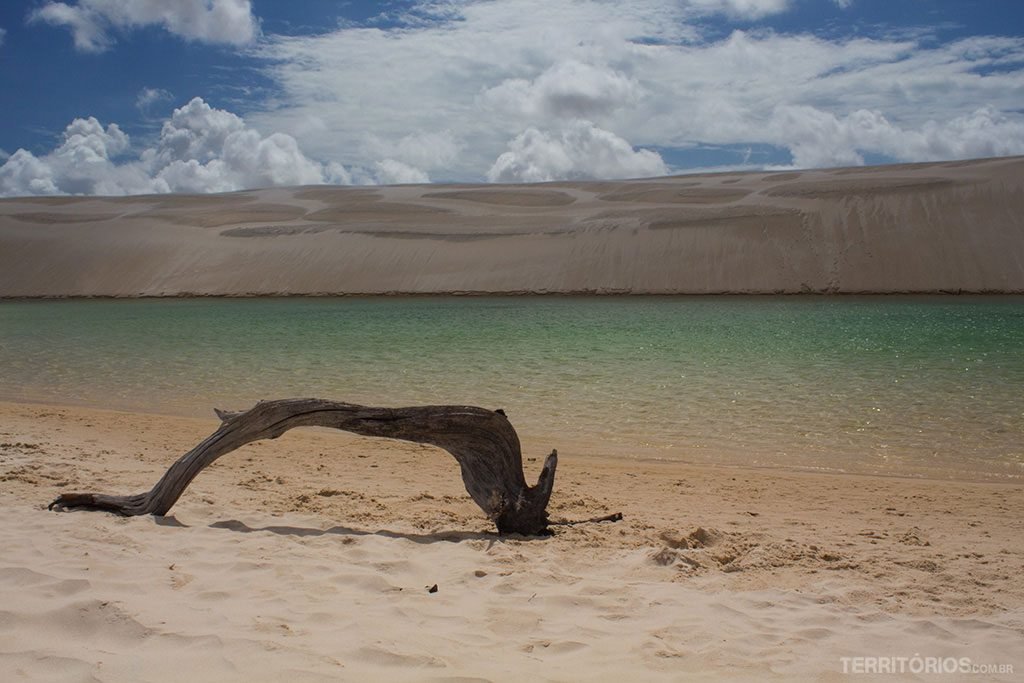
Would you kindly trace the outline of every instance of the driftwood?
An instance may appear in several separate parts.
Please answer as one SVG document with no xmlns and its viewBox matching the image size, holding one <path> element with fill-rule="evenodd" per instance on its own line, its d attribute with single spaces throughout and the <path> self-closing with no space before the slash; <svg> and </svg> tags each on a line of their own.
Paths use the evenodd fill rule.
<svg viewBox="0 0 1024 683">
<path fill-rule="evenodd" d="M 319 399 L 286 399 L 261 402 L 248 411 L 234 413 L 217 410 L 221 423 L 218 429 L 175 463 L 149 492 L 124 496 L 89 493 L 64 493 L 51 503 L 50 509 L 86 509 L 110 511 L 128 516 L 149 514 L 165 516 L 198 473 L 222 456 L 250 442 L 276 438 L 292 428 L 306 426 L 330 427 L 362 435 L 391 438 L 438 446 L 452 454 L 459 463 L 467 492 L 495 524 L 500 533 L 547 534 L 549 522 L 546 509 L 552 492 L 558 452 L 554 451 L 547 457 L 535 486 L 528 486 L 524 477 L 519 440 L 515 430 L 503 412 L 467 406 L 432 406 L 397 408 L 377 408 Z"/>
</svg>

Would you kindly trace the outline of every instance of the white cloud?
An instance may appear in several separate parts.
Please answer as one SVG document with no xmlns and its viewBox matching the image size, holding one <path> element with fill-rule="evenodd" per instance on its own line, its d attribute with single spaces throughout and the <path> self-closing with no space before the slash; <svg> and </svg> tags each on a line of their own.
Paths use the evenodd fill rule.
<svg viewBox="0 0 1024 683">
<path fill-rule="evenodd" d="M 1019 116 L 1012 119 L 1005 114 L 986 107 L 977 110 L 968 116 L 959 117 L 944 123 L 928 121 L 918 134 L 921 140 L 920 147 L 909 152 L 910 157 L 920 154 L 924 158 L 937 159 L 1019 155 L 1024 149 L 1024 121 Z"/>
<path fill-rule="evenodd" d="M 61 193 L 54 181 L 52 170 L 49 165 L 41 161 L 29 152 L 23 149 L 19 149 L 0 166 L 0 196 L 41 195 L 48 195 Z"/>
<path fill-rule="evenodd" d="M 259 22 L 252 13 L 251 0 L 79 0 L 77 4 L 50 1 L 32 12 L 29 19 L 68 28 L 72 33 L 76 49 L 88 52 L 102 52 L 113 44 L 112 30 L 124 31 L 151 25 L 160 26 L 172 34 L 185 39 L 217 44 L 242 45 L 251 43 L 259 33 Z"/>
<path fill-rule="evenodd" d="M 174 110 L 171 118 L 164 123 L 156 146 L 143 152 L 141 159 L 151 172 L 155 180 L 165 182 L 172 192 L 217 192 L 264 186 L 314 184 L 325 182 L 325 170 L 322 164 L 311 160 L 303 154 L 293 136 L 277 133 L 264 137 L 233 113 L 211 107 L 200 98 L 195 98 L 184 106 Z"/>
<path fill-rule="evenodd" d="M 293 136 L 277 133 L 264 137 L 233 113 L 211 107 L 200 98 L 195 98 L 184 106 L 174 110 L 171 118 L 164 123 L 156 146 L 142 152 L 141 160 L 157 183 L 165 183 L 171 192 L 217 192 L 264 186 L 315 184 L 327 182 L 328 174 L 324 166 L 304 156 Z"/>
<path fill-rule="evenodd" d="M 70 29 L 77 49 L 88 52 L 101 52 L 107 49 L 112 42 L 102 24 L 105 23 L 102 16 L 92 13 L 81 7 L 72 6 L 58 2 L 51 2 L 35 10 L 29 15 L 30 21 L 44 22 L 56 26 L 62 26 Z"/>
<path fill-rule="evenodd" d="M 775 14 L 779 14 L 788 10 L 791 4 L 790 0 L 689 0 L 689 5 L 694 9 L 703 13 L 720 13 L 743 19 L 756 19 Z"/>
<path fill-rule="evenodd" d="M 6 34 L 6 29 L 0 27 L 0 45 L 2 45 L 4 41 Z"/>
<path fill-rule="evenodd" d="M 397 160 L 391 159 L 385 159 L 375 164 L 377 172 L 375 181 L 381 184 L 407 184 L 430 183 L 429 176 L 421 170 Z"/>
<path fill-rule="evenodd" d="M 662 0 L 638 0 L 628 3 L 594 2 L 551 2 L 547 0 L 507 0 L 444 5 L 451 13 L 443 18 L 393 29 L 346 27 L 318 36 L 270 36 L 256 48 L 267 58 L 267 72 L 282 90 L 275 109 L 246 115 L 259 127 L 291 132 L 305 149 L 316 149 L 349 165 L 371 167 L 380 159 L 381 144 L 394 145 L 407 136 L 449 136 L 458 153 L 443 170 L 447 178 L 480 180 L 508 140 L 532 125 L 543 130 L 558 124 L 554 117 L 575 106 L 604 128 L 621 135 L 618 119 L 625 111 L 616 98 L 640 96 L 628 70 L 654 47 L 633 44 L 632 39 L 672 42 L 697 38 L 693 29 L 685 23 L 683 5 Z M 595 85 L 580 84 L 575 88 L 567 81 L 570 71 L 593 79 Z M 516 102 L 516 86 L 522 86 L 529 101 Z M 424 168 L 420 161 L 389 154 L 393 158 Z"/>
<path fill-rule="evenodd" d="M 427 0 L 403 4 L 399 24 L 344 25 L 317 35 L 266 35 L 251 48 L 277 89 L 272 103 L 241 118 L 194 101 L 174 112 L 156 141 L 130 161 L 99 160 L 125 173 L 140 166 L 143 181 L 175 188 L 212 189 L 322 178 L 326 182 L 414 182 L 430 177 L 448 180 L 516 180 L 656 174 L 675 156 L 665 152 L 700 145 L 742 147 L 768 145 L 790 152 L 794 166 L 853 165 L 875 156 L 908 161 L 999 154 L 1024 154 L 1024 37 L 977 36 L 946 43 L 923 28 L 914 38 L 828 38 L 751 29 L 708 40 L 703 35 L 708 15 L 741 24 L 797 6 L 794 0 L 660 0 L 552 2 L 548 0 Z M 41 11 L 59 14 L 85 46 L 102 47 L 115 33 L 146 22 L 167 27 L 193 25 L 154 17 L 155 8 L 175 14 L 212 12 L 213 1 L 81 0 L 72 4 L 47 2 Z M 17 156 L 9 177 L 46 180 L 32 160 L 47 166 L 57 191 L 67 191 L 69 172 L 56 151 L 36 157 Z M 249 3 L 234 2 L 242 24 L 258 31 Z M 135 185 L 118 175 L 122 190 Z"/>
<path fill-rule="evenodd" d="M 228 111 L 214 108 L 198 97 L 181 107 L 175 109 L 170 119 L 164 122 L 160 135 L 158 147 L 154 150 L 157 164 L 163 166 L 175 161 L 198 160 L 201 164 L 221 156 L 230 135 L 246 131 L 246 124 L 240 117 Z"/>
<path fill-rule="evenodd" d="M 180 107 L 165 121 L 155 142 L 133 155 L 128 135 L 115 123 L 104 127 L 96 118 L 75 119 L 64 131 L 62 143 L 52 151 L 38 157 L 21 148 L 0 164 L 0 196 L 51 194 L 118 195 L 149 193 L 212 193 L 264 187 L 321 184 L 386 184 L 431 182 L 427 173 L 414 165 L 393 157 L 350 168 L 334 161 L 323 163 L 306 156 L 293 136 L 278 132 L 264 135 L 240 117 L 228 111 L 212 107 L 199 97 Z M 429 157 L 443 141 L 429 137 L 401 141 L 394 149 L 406 151 L 406 158 Z"/>
<path fill-rule="evenodd" d="M 442 169 L 454 162 L 463 147 L 450 130 L 436 132 L 408 134 L 396 140 L 389 140 L 369 135 L 366 147 L 367 153 L 371 156 L 400 162 L 406 166 L 418 169 Z"/>
<path fill-rule="evenodd" d="M 766 134 L 791 150 L 794 167 L 804 168 L 864 164 L 863 153 L 873 152 L 899 159 L 911 159 L 920 161 L 1012 155 L 1024 152 L 1024 120 L 1012 118 L 988 108 L 981 108 L 967 115 L 943 122 L 931 120 L 912 130 L 894 124 L 878 111 L 858 110 L 843 118 L 809 107 L 780 107 L 774 113 Z"/>
<path fill-rule="evenodd" d="M 702 41 L 699 18 L 716 13 L 741 20 L 783 11 L 796 3 L 777 0 L 637 0 L 633 2 L 514 0 L 467 2 L 421 5 L 416 19 L 396 28 L 346 26 L 315 36 L 269 36 L 257 49 L 268 59 L 266 73 L 282 90 L 272 109 L 247 113 L 253 125 L 294 135 L 301 146 L 353 167 L 372 168 L 385 157 L 452 179 L 481 180 L 513 139 L 531 129 L 556 140 L 568 121 L 582 119 L 640 148 L 686 148 L 696 145 L 772 145 L 793 151 L 795 164 L 856 163 L 868 153 L 908 160 L 943 153 L 933 129 L 952 136 L 945 146 L 948 155 L 988 148 L 1024 153 L 1012 131 L 1024 123 L 1019 104 L 1024 100 L 1024 37 L 976 37 L 945 44 L 925 34 L 920 40 L 853 38 L 833 40 L 807 34 L 737 31 L 713 42 Z M 881 131 L 893 129 L 919 144 L 898 144 Z M 978 124 L 974 113 L 980 108 L 991 113 L 992 126 Z M 861 111 L 885 119 L 877 130 Z"/>
<path fill-rule="evenodd" d="M 149 111 L 151 107 L 159 103 L 173 100 L 173 94 L 164 89 L 144 87 L 137 95 L 135 104 L 136 108 L 145 113 Z"/>
<path fill-rule="evenodd" d="M 129 137 L 114 123 L 105 128 L 93 116 L 85 119 L 75 119 L 64 131 L 62 144 L 48 154 L 38 157 L 23 149 L 18 150 L 0 166 L 0 195 L 5 196 L 44 194 L 122 194 L 155 191 L 153 180 L 137 165 L 116 163 L 115 159 L 129 149 Z"/>
<path fill-rule="evenodd" d="M 491 108 L 517 113 L 529 119 L 598 118 L 622 108 L 635 105 L 641 97 L 643 89 L 634 79 L 607 67 L 568 60 L 553 65 L 534 79 L 508 79 L 483 93 L 482 102 Z"/>
<path fill-rule="evenodd" d="M 293 137 L 279 132 L 264 136 L 231 112 L 213 108 L 198 97 L 177 109 L 165 123 L 155 144 L 131 158 L 129 137 L 115 124 L 104 126 L 94 118 L 76 119 L 65 129 L 62 144 L 39 158 L 25 150 L 18 150 L 0 166 L 0 196 L 45 194 L 89 194 L 112 195 L 170 192 L 218 192 L 268 186 L 351 182 L 351 173 L 338 163 L 323 164 L 306 157 Z"/>
<path fill-rule="evenodd" d="M 665 175 L 668 169 L 659 154 L 648 150 L 636 150 L 625 140 L 586 121 L 573 121 L 556 135 L 529 128 L 508 143 L 508 150 L 500 155 L 487 173 L 490 182 L 540 182 L 563 179 L 598 179 Z"/>
</svg>

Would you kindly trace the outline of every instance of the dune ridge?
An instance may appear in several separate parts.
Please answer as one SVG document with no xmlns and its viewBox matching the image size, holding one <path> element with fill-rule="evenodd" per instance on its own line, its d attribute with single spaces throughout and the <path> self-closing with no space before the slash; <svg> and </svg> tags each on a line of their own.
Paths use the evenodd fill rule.
<svg viewBox="0 0 1024 683">
<path fill-rule="evenodd" d="M 1024 292 L 1024 157 L 791 172 L 725 173 L 623 181 L 561 182 L 532 185 L 432 185 L 367 188 L 321 187 L 276 188 L 207 196 L 61 197 L 0 199 L 0 297 L 347 295 L 352 294 L 599 294 Z"/>
</svg>

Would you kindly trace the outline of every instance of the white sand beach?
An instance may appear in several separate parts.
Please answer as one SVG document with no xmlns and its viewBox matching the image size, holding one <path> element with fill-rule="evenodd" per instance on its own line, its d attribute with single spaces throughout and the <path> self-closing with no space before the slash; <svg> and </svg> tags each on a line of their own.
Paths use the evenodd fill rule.
<svg viewBox="0 0 1024 683">
<path fill-rule="evenodd" d="M 565 443 L 550 511 L 554 518 L 582 518 L 621 510 L 624 521 L 559 528 L 550 539 L 498 537 L 462 487 L 456 462 L 440 449 L 321 430 L 300 430 L 244 447 L 204 471 L 166 517 L 123 518 L 96 512 L 50 512 L 45 507 L 62 490 L 146 491 L 174 460 L 213 430 L 217 421 L 57 406 L 0 403 L 0 592 L 0 679 L 7 681 L 399 681 L 847 680 L 917 680 L 1017 680 L 1024 669 L 1024 545 L 1024 488 L 1017 484 L 969 483 L 700 466 L 591 456 Z M 530 479 L 550 446 L 522 434 Z M 955 675 L 913 674 L 927 663 L 958 667 Z M 861 673 L 889 665 L 906 667 L 902 675 Z"/>
<path fill-rule="evenodd" d="M 988 683 L 1024 683 L 1024 0 L 569 0 L 296 0 L 4 0 L 0 8 L 0 563 L 0 683 Z"/>
<path fill-rule="evenodd" d="M 1024 292 L 1024 158 L 1009 158 L 789 172 L 722 173 L 629 181 L 465 186 L 439 185 L 279 188 L 218 195 L 20 198 L 0 200 L 0 297 L 498 293 L 778 293 Z"/>
<path fill-rule="evenodd" d="M 562 455 L 549 511 L 557 521 L 623 512 L 623 521 L 558 527 L 551 538 L 500 537 L 464 490 L 455 459 L 435 448 L 311 429 L 243 447 L 204 471 L 165 518 L 48 511 L 47 504 L 64 491 L 132 493 L 148 490 L 172 462 L 215 429 L 215 420 L 27 403 L 0 403 L 0 681 L 360 681 L 887 680 L 1017 680 L 1024 671 L 1024 485 L 723 467 L 637 459 L 629 452 L 587 453 L 585 442 L 545 443 L 521 431 L 529 481 L 553 446 Z M 20 198 L 0 201 L 0 297 L 495 293 L 755 293 L 1024 292 L 1024 158 L 782 173 L 737 173 L 615 182 L 501 186 L 282 187 L 212 196 Z"/>
</svg>

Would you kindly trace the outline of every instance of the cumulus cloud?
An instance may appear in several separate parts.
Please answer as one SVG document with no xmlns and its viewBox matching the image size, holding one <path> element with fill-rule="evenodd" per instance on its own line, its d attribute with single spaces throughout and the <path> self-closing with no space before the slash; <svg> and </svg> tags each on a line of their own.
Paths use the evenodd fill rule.
<svg viewBox="0 0 1024 683">
<path fill-rule="evenodd" d="M 274 109 L 247 114 L 260 127 L 289 131 L 305 149 L 316 149 L 349 165 L 372 167 L 380 159 L 381 147 L 366 140 L 383 140 L 392 145 L 408 136 L 437 136 L 448 131 L 457 154 L 442 170 L 447 179 L 480 179 L 512 138 L 531 126 L 540 130 L 555 129 L 566 117 L 583 116 L 622 137 L 621 119 L 639 115 L 630 101 L 644 98 L 631 73 L 642 54 L 628 55 L 635 39 L 669 43 L 696 38 L 696 33 L 685 21 L 682 3 L 648 0 L 619 3 L 588 1 L 565 3 L 546 0 L 506 0 L 495 2 L 442 3 L 446 10 L 394 28 L 348 26 L 316 36 L 269 36 L 256 47 L 281 94 Z M 432 171 L 422 161 L 391 154 L 387 156 Z M 415 7 L 437 7 L 435 3 L 416 3 Z M 574 75 L 586 80 L 573 84 Z"/>
<path fill-rule="evenodd" d="M 483 101 L 492 108 L 507 112 L 516 111 L 527 118 L 584 118 L 592 120 L 610 113 L 614 110 L 635 105 L 641 96 L 643 90 L 636 80 L 612 69 L 568 59 L 553 65 L 534 79 L 508 79 L 484 92 Z"/>
<path fill-rule="evenodd" d="M 233 113 L 211 107 L 200 98 L 195 98 L 186 105 L 175 110 L 169 120 L 164 123 L 157 145 L 143 152 L 141 159 L 156 181 L 165 183 L 171 192 L 220 192 L 246 188 L 280 185 L 320 184 L 325 181 L 323 165 L 308 158 L 302 153 L 293 137 L 280 133 L 263 136 Z"/>
<path fill-rule="evenodd" d="M 508 143 L 508 150 L 500 155 L 486 174 L 490 182 L 540 182 L 564 179 L 599 179 L 666 175 L 668 169 L 658 153 L 648 150 L 636 150 L 625 140 L 586 121 L 574 121 L 556 134 L 529 128 Z"/>
<path fill-rule="evenodd" d="M 740 23 L 787 10 L 797 3 L 780 0 L 636 0 L 627 4 L 588 0 L 560 4 L 544 0 L 468 1 L 456 3 L 413 3 L 411 8 L 425 10 L 398 27 L 349 25 L 314 36 L 269 36 L 256 48 L 266 58 L 266 72 L 282 92 L 272 109 L 247 114 L 255 126 L 292 133 L 304 149 L 313 149 L 350 167 L 373 169 L 380 159 L 392 159 L 452 180 L 523 174 L 492 165 L 508 152 L 520 169 L 525 152 L 508 146 L 526 131 L 559 142 L 566 124 L 579 118 L 641 149 L 685 149 L 695 146 L 769 146 L 790 151 L 798 164 L 860 163 L 867 154 L 908 161 L 989 148 L 1024 153 L 1014 132 L 1024 123 L 1024 38 L 979 36 L 950 42 L 924 32 L 912 39 L 885 34 L 840 38 L 739 29 L 713 40 L 703 39 L 701 18 L 715 15 Z M 988 111 L 989 125 L 975 111 Z"/>
<path fill-rule="evenodd" d="M 906 161 L 1000 154 L 1024 154 L 1024 36 L 976 36 L 950 42 L 926 29 L 897 37 L 883 30 L 859 29 L 843 37 L 750 29 L 746 23 L 796 7 L 796 0 L 634 0 L 630 2 L 523 0 L 411 1 L 385 22 L 351 23 L 314 35 L 267 35 L 251 48 L 276 90 L 272 107 L 247 112 L 244 122 L 232 113 L 189 105 L 178 110 L 148 149 L 102 162 L 123 170 L 141 167 L 143 182 L 165 182 L 167 188 L 235 187 L 320 177 L 326 182 L 412 182 L 432 177 L 447 180 L 513 180 L 650 175 L 670 171 L 664 159 L 681 159 L 690 147 L 766 148 L 791 154 L 792 164 L 804 167 L 855 164 L 877 157 Z M 110 8 L 129 6 L 125 0 L 46 1 L 42 9 L 76 22 L 84 45 L 99 45 L 144 20 L 170 28 L 171 23 L 133 9 L 134 24 Z M 68 176 L 56 150 L 30 159 L 22 153 L 8 171 L 12 178 L 49 179 L 62 192 Z M 213 0 L 137 1 L 136 6 L 213 11 Z M 249 3 L 233 2 L 256 28 Z M 849 0 L 829 0 L 832 7 L 850 5 Z M 748 30 L 717 31 L 728 24 Z M 52 173 L 34 175 L 41 163 Z"/>
<path fill-rule="evenodd" d="M 426 175 L 421 169 L 442 169 L 453 163 L 462 149 L 462 144 L 451 131 L 444 131 L 411 133 L 395 140 L 384 139 L 370 135 L 366 149 L 371 156 L 399 162 L 404 166 L 413 168 L 418 173 Z M 396 182 L 413 182 L 413 181 L 401 180 Z"/>
<path fill-rule="evenodd" d="M 115 123 L 105 127 L 94 117 L 76 119 L 65 128 L 61 145 L 40 159 L 25 150 L 18 150 L 0 168 L 0 193 L 7 195 L 38 194 L 123 194 L 149 191 L 151 184 L 138 169 L 117 165 L 113 160 L 129 149 L 129 137 Z"/>
<path fill-rule="evenodd" d="M 430 183 L 429 177 L 424 171 L 394 159 L 386 159 L 376 163 L 376 182 L 382 184 L 407 184 Z"/>
<path fill-rule="evenodd" d="M 842 117 L 810 107 L 780 107 L 775 111 L 767 134 L 791 151 L 794 166 L 802 168 L 855 165 L 864 164 L 863 153 L 873 153 L 899 159 L 911 159 L 920 161 L 1012 155 L 1024 151 L 1024 120 L 1013 118 L 989 108 L 983 108 L 948 121 L 927 120 L 918 129 L 907 129 L 891 122 L 879 111 L 859 110 Z"/>
<path fill-rule="evenodd" d="M 19 149 L 0 166 L 0 196 L 43 195 L 59 194 L 60 192 L 53 177 L 53 172 L 49 165 L 41 161 L 29 152 L 23 149 Z"/>
<path fill-rule="evenodd" d="M 168 91 L 164 89 L 145 87 L 137 94 L 135 104 L 137 109 L 144 113 L 148 113 L 151 108 L 159 103 L 173 100 L 173 95 Z"/>
<path fill-rule="evenodd" d="M 250 0 L 120 0 L 80 0 L 75 4 L 49 1 L 30 14 L 30 20 L 67 28 L 71 31 L 76 48 L 86 52 L 102 52 L 113 44 L 112 30 L 125 31 L 145 26 L 158 26 L 181 38 L 215 44 L 243 45 L 251 43 L 259 33 L 259 22 L 252 13 Z"/>
<path fill-rule="evenodd" d="M 209 106 L 202 98 L 194 98 L 166 119 L 155 142 L 134 154 L 128 136 L 116 123 L 105 126 L 93 117 L 75 119 L 65 130 L 59 147 L 38 157 L 23 148 L 6 158 L 0 168 L 0 196 L 75 194 L 90 195 L 121 195 L 147 193 L 212 193 L 264 187 L 321 184 L 390 184 L 431 182 L 427 173 L 413 164 L 390 157 L 369 164 L 351 168 L 334 161 L 321 162 L 306 156 L 293 136 L 276 131 L 266 136 L 234 113 Z M 429 150 L 441 143 L 431 137 L 400 140 L 392 147 L 399 152 L 405 149 L 407 158 L 430 157 Z"/>
<path fill-rule="evenodd" d="M 76 119 L 65 129 L 62 142 L 56 149 L 40 157 L 20 148 L 0 168 L 0 195 L 9 196 L 46 194 L 86 194 L 115 195 L 174 192 L 219 192 L 269 186 L 352 182 L 350 172 L 338 163 L 323 164 L 306 157 L 294 138 L 282 133 L 263 135 L 233 113 L 211 107 L 200 98 L 196 98 L 176 110 L 164 124 L 155 144 L 132 157 L 129 137 L 115 123 L 104 126 L 94 117 Z"/>
</svg>

